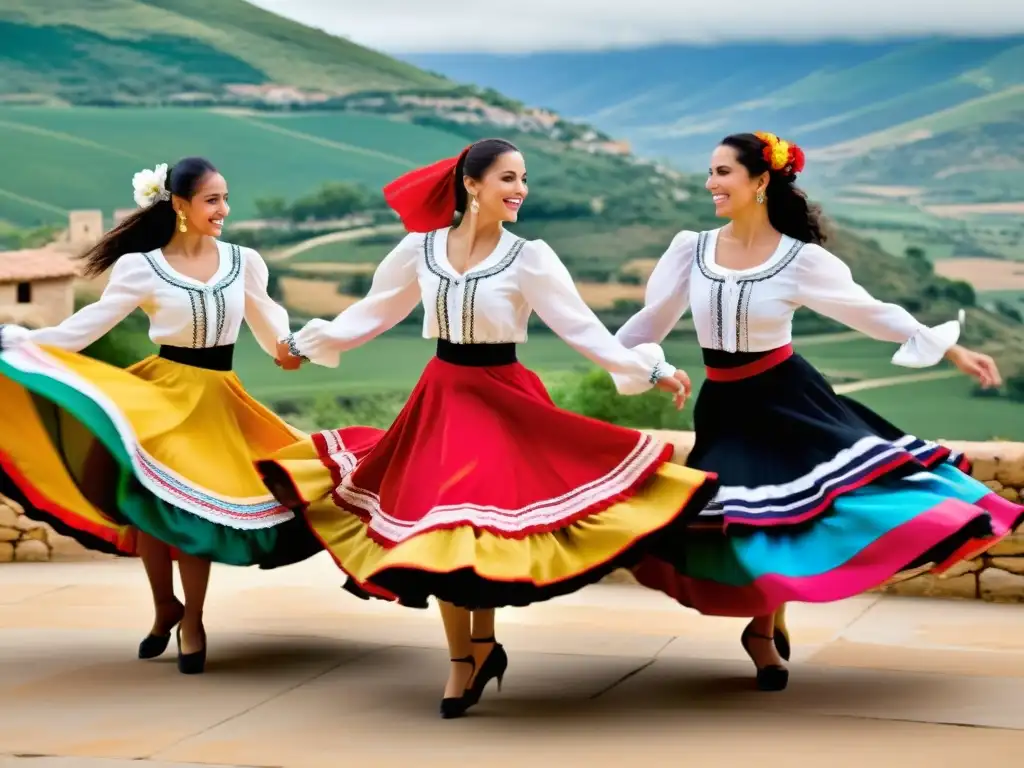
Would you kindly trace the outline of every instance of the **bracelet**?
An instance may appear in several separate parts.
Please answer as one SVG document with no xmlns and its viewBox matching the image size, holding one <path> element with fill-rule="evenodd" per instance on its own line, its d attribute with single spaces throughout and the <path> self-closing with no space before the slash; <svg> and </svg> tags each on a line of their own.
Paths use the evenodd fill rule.
<svg viewBox="0 0 1024 768">
<path fill-rule="evenodd" d="M 662 377 L 662 362 L 657 362 L 653 367 L 649 378 L 649 382 L 653 385 L 657 383 Z"/>
<path fill-rule="evenodd" d="M 290 354 L 295 357 L 305 362 L 309 362 L 309 358 L 302 354 L 298 348 L 294 338 L 294 333 L 291 333 L 283 340 L 287 346 Z"/>
</svg>

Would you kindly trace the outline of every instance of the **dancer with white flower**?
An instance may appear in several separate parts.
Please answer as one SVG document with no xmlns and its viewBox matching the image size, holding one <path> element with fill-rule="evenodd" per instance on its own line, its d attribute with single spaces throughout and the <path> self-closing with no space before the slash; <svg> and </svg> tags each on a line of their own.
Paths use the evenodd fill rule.
<svg viewBox="0 0 1024 768">
<path fill-rule="evenodd" d="M 137 174 L 132 183 L 139 208 L 83 255 L 86 275 L 97 276 L 111 270 L 103 296 L 55 327 L 32 330 L 13 325 L 0 326 L 0 491 L 22 503 L 28 516 L 47 521 L 91 549 L 142 558 L 152 588 L 156 617 L 151 631 L 139 647 L 139 658 L 153 658 L 165 652 L 173 627 L 178 626 L 178 667 L 185 674 L 204 671 L 207 644 L 202 617 L 211 560 L 234 565 L 280 566 L 309 557 L 321 548 L 306 526 L 267 492 L 252 462 L 304 437 L 249 396 L 232 370 L 233 350 L 243 319 L 269 356 L 289 333 L 288 312 L 268 296 L 268 269 L 258 252 L 219 241 L 229 209 L 226 179 L 204 158 L 185 158 L 168 171 L 166 164 Z M 151 341 L 159 345 L 159 353 L 123 370 L 78 354 L 138 308 L 149 316 Z M 185 600 L 182 605 L 173 592 L 172 559 L 177 556 Z"/>
</svg>

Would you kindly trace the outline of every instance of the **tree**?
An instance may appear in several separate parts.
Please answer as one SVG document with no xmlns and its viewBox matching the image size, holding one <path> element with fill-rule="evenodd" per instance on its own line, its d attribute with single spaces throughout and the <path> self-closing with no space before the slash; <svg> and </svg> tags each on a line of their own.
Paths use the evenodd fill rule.
<svg viewBox="0 0 1024 768">
<path fill-rule="evenodd" d="M 1009 399 L 1020 403 L 1024 403 L 1024 373 L 1018 373 L 1005 379 L 1005 388 Z"/>
<path fill-rule="evenodd" d="M 927 256 L 924 250 L 918 247 L 911 246 L 905 250 L 905 257 L 914 270 L 921 276 L 930 275 L 934 273 L 934 266 Z"/>
<path fill-rule="evenodd" d="M 342 218 L 357 213 L 361 213 L 379 207 L 379 203 L 371 198 L 367 190 L 359 186 L 343 182 L 329 182 L 313 193 L 300 198 L 291 206 L 290 214 L 294 221 L 323 220 Z"/>
<path fill-rule="evenodd" d="M 290 214 L 288 203 L 284 198 L 278 197 L 264 198 L 255 200 L 255 206 L 257 214 L 259 218 L 268 220 L 287 219 Z"/>
</svg>

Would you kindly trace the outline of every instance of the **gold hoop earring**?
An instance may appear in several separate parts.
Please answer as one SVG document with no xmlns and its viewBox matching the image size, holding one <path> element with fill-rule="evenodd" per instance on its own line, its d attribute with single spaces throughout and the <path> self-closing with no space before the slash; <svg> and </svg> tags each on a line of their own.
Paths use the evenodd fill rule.
<svg viewBox="0 0 1024 768">
<path fill-rule="evenodd" d="M 471 213 L 475 214 L 479 212 L 479 205 L 475 197 L 471 200 L 470 207 Z"/>
<path fill-rule="evenodd" d="M 183 233 L 187 232 L 186 218 L 182 210 L 178 212 L 179 224 L 179 232 Z"/>
<path fill-rule="evenodd" d="M 765 196 L 763 191 L 759 191 L 756 196 L 756 200 L 758 204 L 764 204 L 765 202 Z"/>
</svg>

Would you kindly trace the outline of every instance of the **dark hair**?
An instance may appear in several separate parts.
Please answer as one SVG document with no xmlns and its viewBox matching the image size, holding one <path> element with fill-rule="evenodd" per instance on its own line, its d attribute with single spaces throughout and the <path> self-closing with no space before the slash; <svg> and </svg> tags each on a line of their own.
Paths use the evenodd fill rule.
<svg viewBox="0 0 1024 768">
<path fill-rule="evenodd" d="M 468 195 L 464 182 L 465 177 L 479 180 L 501 155 L 511 152 L 516 152 L 520 151 L 515 145 L 505 139 L 497 138 L 481 139 L 472 144 L 456 166 L 453 183 L 455 184 L 456 213 L 464 214 L 468 203 Z"/>
<path fill-rule="evenodd" d="M 768 217 L 772 226 L 781 233 L 806 243 L 821 244 L 828 238 L 820 206 L 810 203 L 805 193 L 795 183 L 795 176 L 772 170 L 763 154 L 765 143 L 753 133 L 740 133 L 728 136 L 721 141 L 721 145 L 731 147 L 736 150 L 738 160 L 748 171 L 752 178 L 769 172 L 769 182 L 765 192 Z"/>
<path fill-rule="evenodd" d="M 145 253 L 166 246 L 174 235 L 176 224 L 176 215 L 170 200 L 160 200 L 151 205 L 131 213 L 85 253 L 81 257 L 85 262 L 84 274 L 91 277 L 100 275 L 109 268 L 124 254 L 139 252 Z M 211 173 L 216 173 L 217 169 L 206 159 L 199 157 L 188 157 L 179 161 L 168 171 L 165 188 L 173 195 L 187 199 L 193 197 L 200 182 Z"/>
</svg>

